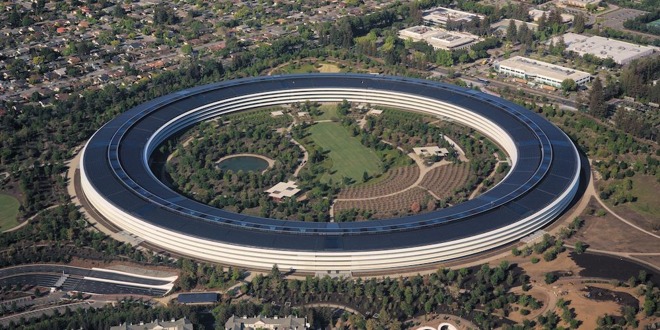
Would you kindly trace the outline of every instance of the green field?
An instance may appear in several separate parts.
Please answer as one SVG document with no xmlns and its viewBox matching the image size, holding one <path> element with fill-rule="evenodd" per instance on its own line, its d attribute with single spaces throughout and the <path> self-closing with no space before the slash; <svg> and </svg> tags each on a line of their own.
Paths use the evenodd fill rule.
<svg viewBox="0 0 660 330">
<path fill-rule="evenodd" d="M 17 218 L 19 207 L 19 201 L 15 198 L 9 195 L 3 194 L 0 193 L 0 231 L 4 231 L 14 227 L 18 225 Z"/>
<path fill-rule="evenodd" d="M 657 195 L 660 188 L 660 185 L 653 176 L 640 175 L 636 175 L 632 178 L 633 184 L 633 188 L 631 192 L 633 195 L 637 197 L 637 201 L 627 204 L 630 208 L 644 216 L 656 219 L 660 219 L 660 205 L 658 202 Z"/>
<path fill-rule="evenodd" d="M 373 176 L 382 172 L 382 164 L 375 151 L 363 146 L 357 138 L 351 136 L 347 130 L 338 123 L 325 122 L 316 124 L 309 128 L 310 137 L 316 145 L 329 152 L 327 155 L 332 163 L 329 173 L 325 174 L 321 179 L 325 181 L 331 178 L 336 181 L 344 177 L 349 177 L 358 182 L 362 182 L 364 170 L 371 176 Z"/>
<path fill-rule="evenodd" d="M 322 114 L 318 116 L 313 116 L 314 121 L 315 120 L 325 120 L 338 119 L 337 109 L 337 105 L 335 104 L 321 104 L 319 107 L 320 111 L 321 109 Z"/>
</svg>

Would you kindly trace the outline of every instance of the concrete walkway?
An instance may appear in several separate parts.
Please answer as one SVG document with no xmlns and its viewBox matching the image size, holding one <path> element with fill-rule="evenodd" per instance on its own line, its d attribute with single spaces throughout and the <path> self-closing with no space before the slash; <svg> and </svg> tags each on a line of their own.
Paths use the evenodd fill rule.
<svg viewBox="0 0 660 330">
<path fill-rule="evenodd" d="M 296 307 L 300 307 L 325 308 L 334 308 L 344 310 L 353 314 L 362 315 L 363 315 L 361 312 L 348 306 L 335 303 L 306 303 L 308 304 L 304 304 L 296 306 Z"/>
</svg>

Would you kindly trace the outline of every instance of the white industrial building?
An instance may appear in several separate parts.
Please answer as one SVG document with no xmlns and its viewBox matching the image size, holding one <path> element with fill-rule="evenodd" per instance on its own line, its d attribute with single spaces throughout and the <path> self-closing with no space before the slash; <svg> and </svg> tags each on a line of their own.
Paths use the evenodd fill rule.
<svg viewBox="0 0 660 330">
<path fill-rule="evenodd" d="M 414 41 L 425 41 L 435 49 L 452 50 L 465 49 L 470 47 L 481 39 L 478 36 L 468 33 L 453 31 L 449 31 L 439 28 L 423 26 L 416 26 L 401 30 L 398 32 L 400 39 L 410 39 Z"/>
<path fill-rule="evenodd" d="M 567 46 L 566 50 L 575 52 L 581 56 L 589 54 L 602 59 L 611 58 L 616 63 L 620 65 L 626 64 L 636 59 L 653 54 L 657 48 L 648 46 L 644 46 L 621 41 L 597 36 L 588 36 L 572 33 L 567 33 L 562 36 L 564 42 Z M 556 43 L 559 39 L 555 38 Z"/>
<path fill-rule="evenodd" d="M 534 81 L 539 83 L 556 87 L 560 87 L 562 82 L 567 79 L 573 79 L 578 85 L 582 85 L 590 81 L 591 77 L 589 73 L 576 70 L 545 62 L 535 60 L 519 56 L 516 56 L 496 63 L 495 66 L 500 73 Z"/>
<path fill-rule="evenodd" d="M 442 7 L 436 7 L 431 9 L 424 11 L 423 17 L 423 21 L 427 24 L 432 25 L 437 25 L 442 27 L 446 26 L 448 21 L 457 22 L 469 22 L 476 18 L 480 19 L 484 19 L 484 16 L 463 11 L 460 11 Z"/>
<path fill-rule="evenodd" d="M 544 14 L 546 15 L 546 19 L 550 16 L 551 12 L 552 11 L 547 11 L 536 9 L 532 9 L 527 12 L 534 22 L 535 22 L 539 21 Z M 561 13 L 562 22 L 565 23 L 569 23 L 573 21 L 574 17 L 574 15 L 563 13 Z"/>
</svg>

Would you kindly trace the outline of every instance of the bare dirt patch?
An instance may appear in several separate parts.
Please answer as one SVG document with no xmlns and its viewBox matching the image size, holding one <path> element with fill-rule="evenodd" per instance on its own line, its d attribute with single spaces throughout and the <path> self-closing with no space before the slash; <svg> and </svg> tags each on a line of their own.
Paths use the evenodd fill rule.
<svg viewBox="0 0 660 330">
<path fill-rule="evenodd" d="M 322 73 L 334 73 L 341 72 L 341 70 L 337 65 L 333 64 L 326 63 L 322 63 L 318 65 L 318 71 Z"/>
<path fill-rule="evenodd" d="M 112 269 L 132 272 L 133 273 L 140 273 L 134 270 L 141 270 L 142 273 L 147 274 L 159 274 L 163 276 L 169 276 L 178 275 L 178 269 L 163 266 L 145 265 L 124 261 L 117 261 L 105 262 L 86 259 L 82 259 L 74 257 L 68 265 L 69 266 L 85 268 L 97 268 Z"/>
<path fill-rule="evenodd" d="M 632 252 L 641 253 L 658 252 L 658 240 L 624 223 L 609 213 L 603 216 L 591 215 L 585 213 L 580 216 L 584 221 L 584 226 L 576 234 L 565 242 L 572 245 L 578 241 L 582 241 L 588 244 L 590 248 L 601 250 L 621 252 Z M 587 209 L 599 210 L 598 204 L 592 198 Z"/>
<path fill-rule="evenodd" d="M 651 256 L 647 255 L 637 255 L 631 254 L 632 257 L 645 261 L 654 265 L 658 267 L 660 267 L 660 255 Z"/>
</svg>

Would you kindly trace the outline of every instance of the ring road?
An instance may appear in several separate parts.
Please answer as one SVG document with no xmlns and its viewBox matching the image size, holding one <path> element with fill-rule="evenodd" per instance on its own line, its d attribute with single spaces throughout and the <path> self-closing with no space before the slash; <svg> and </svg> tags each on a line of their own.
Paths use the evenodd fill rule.
<svg viewBox="0 0 660 330">
<path fill-rule="evenodd" d="M 200 259 L 255 269 L 269 269 L 276 263 L 280 268 L 308 272 L 343 271 L 366 271 L 395 272 L 401 269 L 431 264 L 483 252 L 514 241 L 539 229 L 558 217 L 577 194 L 580 172 L 580 159 L 574 144 L 563 132 L 540 116 L 516 104 L 476 91 L 431 81 L 387 76 L 352 74 L 308 74 L 249 78 L 224 82 L 183 90 L 148 102 L 129 110 L 107 123 L 93 135 L 84 148 L 80 164 L 82 189 L 88 201 L 101 215 L 124 230 L 166 250 Z M 499 184 L 476 198 L 454 206 L 428 213 L 399 218 L 345 223 L 313 223 L 262 218 L 229 212 L 211 207 L 182 196 L 159 181 L 150 169 L 149 160 L 153 151 L 170 136 L 196 123 L 219 116 L 248 109 L 307 101 L 338 102 L 343 100 L 395 107 L 429 114 L 471 127 L 498 143 L 507 153 L 512 165 L 510 171 Z"/>
</svg>

